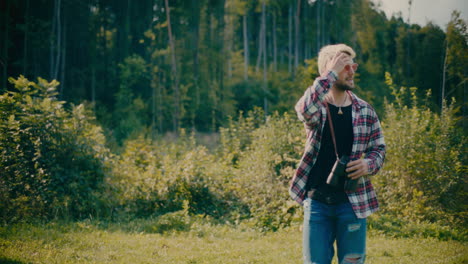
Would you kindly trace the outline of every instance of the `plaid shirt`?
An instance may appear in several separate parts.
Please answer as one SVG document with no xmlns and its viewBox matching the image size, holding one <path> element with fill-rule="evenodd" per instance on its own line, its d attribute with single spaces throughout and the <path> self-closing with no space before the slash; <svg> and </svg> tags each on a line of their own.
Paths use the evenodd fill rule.
<svg viewBox="0 0 468 264">
<path fill-rule="evenodd" d="M 363 156 L 368 165 L 369 171 L 369 175 L 360 178 L 359 185 L 355 192 L 346 192 L 355 213 L 358 218 L 365 218 L 374 212 L 378 210 L 379 205 L 377 200 L 375 191 L 368 176 L 376 174 L 381 167 L 385 157 L 385 144 L 379 120 L 375 111 L 370 105 L 352 93 L 349 93 L 352 97 L 353 144 L 350 159 L 355 160 L 359 159 Z M 337 79 L 337 74 L 331 70 L 326 77 L 318 77 L 312 86 L 308 88 L 303 96 L 297 103 L 295 108 L 299 118 L 304 124 L 306 130 L 307 138 L 305 150 L 292 181 L 289 191 L 291 197 L 301 205 L 305 199 L 307 194 L 306 185 L 310 172 L 316 161 L 320 150 L 321 140 L 323 130 L 327 117 L 324 97 Z"/>
</svg>

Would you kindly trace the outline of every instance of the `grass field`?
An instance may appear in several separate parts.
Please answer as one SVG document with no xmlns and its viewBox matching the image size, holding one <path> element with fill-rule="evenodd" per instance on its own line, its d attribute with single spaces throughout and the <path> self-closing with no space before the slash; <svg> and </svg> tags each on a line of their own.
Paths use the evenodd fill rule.
<svg viewBox="0 0 468 264">
<path fill-rule="evenodd" d="M 301 263 L 301 233 L 298 227 L 292 227 L 276 232 L 261 233 L 250 228 L 235 227 L 226 225 L 216 226 L 208 224 L 192 224 L 190 230 L 165 233 L 162 234 L 151 232 L 151 220 L 145 222 L 120 224 L 106 224 L 88 221 L 65 224 L 53 223 L 46 224 L 5 226 L 0 228 L 0 263 L 159 263 L 163 264 L 179 263 L 190 264 L 213 263 L 221 264 L 274 263 L 280 264 Z M 468 263 L 468 247 L 466 243 L 455 241 L 442 241 L 424 238 L 392 238 L 370 231 L 367 242 L 367 263 L 383 264 L 408 263 L 450 263 L 454 264 Z"/>
</svg>

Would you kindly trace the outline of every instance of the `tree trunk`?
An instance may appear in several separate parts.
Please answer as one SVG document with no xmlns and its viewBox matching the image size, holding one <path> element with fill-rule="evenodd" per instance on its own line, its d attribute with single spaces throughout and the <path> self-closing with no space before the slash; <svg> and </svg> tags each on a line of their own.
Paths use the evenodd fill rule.
<svg viewBox="0 0 468 264">
<path fill-rule="evenodd" d="M 8 54 L 9 33 L 10 28 L 9 23 L 10 25 L 10 9 L 11 1 L 7 0 L 6 4 L 5 19 L 4 43 L 3 46 L 3 56 L 2 56 L 4 60 L 3 63 L 3 78 L 2 82 L 3 86 L 3 89 L 7 89 L 8 69 L 8 59 L 9 61 Z"/>
<path fill-rule="evenodd" d="M 28 50 L 29 32 L 29 18 L 30 20 L 29 14 L 30 4 L 30 0 L 26 0 L 26 4 L 24 20 L 25 21 L 24 36 L 23 55 L 23 71 L 22 69 L 23 75 L 27 76 L 28 62 L 28 58 L 27 54 Z"/>
<path fill-rule="evenodd" d="M 199 80 L 200 76 L 199 69 L 199 39 L 200 9 L 198 0 L 192 0 L 192 45 L 193 67 L 193 78 L 195 89 L 196 96 L 195 101 L 195 111 L 197 111 L 200 104 L 200 91 Z"/>
<path fill-rule="evenodd" d="M 288 73 L 291 74 L 292 72 L 292 31 L 292 19 L 293 7 L 291 3 L 289 7 L 288 24 Z"/>
<path fill-rule="evenodd" d="M 131 0 L 127 0 L 126 12 L 125 17 L 125 25 L 124 30 L 123 43 L 124 47 L 122 51 L 122 59 L 124 59 L 128 56 L 129 52 L 130 42 L 129 36 L 131 35 L 131 21 L 130 17 L 131 13 L 131 5 L 132 1 Z"/>
<path fill-rule="evenodd" d="M 445 93 L 446 73 L 447 69 L 447 60 L 448 46 L 448 42 L 446 38 L 446 45 L 444 61 L 443 66 L 442 84 L 441 91 L 441 102 L 440 100 L 441 109 L 442 109 L 444 105 L 443 102 L 445 97 L 444 93 Z M 442 113 L 442 110 L 441 111 Z"/>
<path fill-rule="evenodd" d="M 230 2 L 226 0 L 225 5 L 225 9 L 227 9 L 227 14 L 224 18 L 224 24 L 225 22 L 224 31 L 224 43 L 225 57 L 227 61 L 227 73 L 228 79 L 231 79 L 232 77 L 233 68 L 232 63 L 232 55 L 234 36 L 234 29 L 233 20 L 230 9 L 231 9 Z"/>
<path fill-rule="evenodd" d="M 249 57 L 248 36 L 247 25 L 247 12 L 243 17 L 243 24 L 244 50 L 244 80 L 248 80 L 248 75 Z"/>
<path fill-rule="evenodd" d="M 259 50 L 257 58 L 256 69 L 257 74 L 259 71 L 261 60 L 261 56 L 266 56 L 265 50 L 264 49 L 263 40 L 265 37 L 265 26 L 264 19 L 265 13 L 263 5 L 265 4 L 262 4 L 262 13 L 260 26 L 259 43 Z"/>
<path fill-rule="evenodd" d="M 156 117 L 158 116 L 158 120 L 163 117 L 157 115 L 159 114 L 158 113 L 157 108 L 158 110 L 157 98 L 159 98 L 159 94 L 158 92 L 160 84 L 158 76 L 159 72 L 159 68 L 158 70 L 152 69 L 151 70 L 151 81 L 150 85 L 152 89 L 151 108 L 151 138 L 155 140 L 157 132 L 158 131 L 156 121 Z"/>
<path fill-rule="evenodd" d="M 322 0 L 321 9 L 321 17 L 320 15 L 321 23 L 321 37 L 322 35 L 321 46 L 326 45 L 330 42 L 328 40 L 329 38 L 329 32 L 326 27 L 326 21 L 328 21 L 324 18 L 326 18 L 325 14 L 326 8 L 326 2 L 323 0 Z"/>
<path fill-rule="evenodd" d="M 316 45 L 317 53 L 319 52 L 321 47 L 322 47 L 321 40 L 321 15 L 321 7 L 320 9 L 321 4 L 321 0 L 317 0 L 316 5 L 316 26 Z"/>
<path fill-rule="evenodd" d="M 303 59 L 308 59 L 309 57 L 309 42 L 307 41 L 309 36 L 309 29 L 307 21 L 308 12 L 308 5 L 306 1 L 304 2 L 303 3 L 303 18 L 302 16 L 303 23 L 302 21 L 303 27 L 303 34 L 304 36 L 302 40 L 303 46 L 302 44 L 303 50 Z"/>
<path fill-rule="evenodd" d="M 165 0 L 166 13 L 167 17 L 168 32 L 169 38 L 169 42 L 171 51 L 171 55 L 172 73 L 174 77 L 174 84 L 173 82 L 174 90 L 174 105 L 173 126 L 174 132 L 178 133 L 180 114 L 180 98 L 179 83 L 176 63 L 175 48 L 174 39 L 173 37 L 171 24 L 170 17 L 170 11 L 169 7 L 168 0 Z"/>
<path fill-rule="evenodd" d="M 160 132 L 164 131 L 163 120 L 164 122 L 163 116 L 163 112 L 162 107 L 163 103 L 162 94 L 162 81 L 161 83 L 162 76 L 161 78 L 162 73 L 159 73 L 160 76 L 159 76 L 157 84 L 157 97 L 158 99 L 156 113 L 157 111 L 158 121 L 158 127 Z"/>
<path fill-rule="evenodd" d="M 262 40 L 263 60 L 263 81 L 264 101 L 264 111 L 266 117 L 268 113 L 268 100 L 267 95 L 268 97 L 267 74 L 267 65 L 266 38 L 266 17 L 265 4 L 265 0 L 263 0 L 262 7 L 262 27 L 263 29 Z"/>
<path fill-rule="evenodd" d="M 230 91 L 224 86 L 225 66 L 224 59 L 219 55 L 216 64 L 216 79 L 218 86 L 219 96 L 219 100 L 216 104 L 216 109 L 213 126 L 213 131 L 216 131 L 218 125 L 220 120 L 225 120 L 225 116 L 226 112 L 224 111 L 226 106 L 225 103 L 228 98 Z M 225 13 L 225 0 L 220 0 L 215 13 L 217 22 L 217 31 L 219 35 L 217 36 L 216 43 L 217 49 L 221 56 L 223 50 L 224 45 L 225 47 L 224 38 L 224 30 L 223 30 L 226 26 L 224 21 Z"/>
<path fill-rule="evenodd" d="M 95 107 L 96 95 L 96 70 L 94 64 L 91 67 L 91 102 L 93 103 L 93 107 Z"/>
<path fill-rule="evenodd" d="M 66 56 L 66 41 L 67 23 L 66 25 L 67 19 L 65 15 L 64 17 L 64 25 L 62 33 L 63 35 L 63 43 L 61 53 L 62 58 L 61 67 L 60 89 L 60 98 L 63 98 L 63 94 L 65 87 L 65 82 Z"/>
<path fill-rule="evenodd" d="M 301 5 L 301 0 L 297 0 L 297 7 L 295 21 L 295 53 L 294 68 L 294 72 L 295 74 L 299 63 L 299 55 L 300 57 L 299 50 L 300 32 L 299 33 L 300 27 L 300 12 L 301 8 L 300 3 Z"/>
<path fill-rule="evenodd" d="M 50 79 L 57 79 L 58 75 L 60 61 L 61 53 L 61 23 L 60 17 L 61 5 L 61 0 L 55 0 L 54 5 L 54 13 L 52 21 L 51 43 L 50 50 Z M 54 35 L 56 39 L 54 41 Z"/>
<path fill-rule="evenodd" d="M 277 49 L 276 32 L 276 14 L 273 14 L 273 30 L 272 34 L 273 42 L 273 69 L 276 73 L 277 71 Z"/>
<path fill-rule="evenodd" d="M 54 57 L 55 44 L 54 39 L 54 35 L 56 31 L 56 26 L 57 6 L 57 1 L 59 0 L 54 0 L 54 8 L 52 22 L 52 26 L 50 38 L 50 74 L 49 78 L 52 79 L 53 79 L 54 74 L 53 76 L 55 66 Z"/>
<path fill-rule="evenodd" d="M 58 77 L 58 73 L 60 64 L 61 54 L 61 46 L 62 42 L 61 37 L 62 37 L 61 20 L 61 0 L 57 0 L 57 10 L 56 8 L 57 14 L 56 19 L 57 27 L 56 34 L 57 38 L 56 51 L 56 57 L 55 61 L 53 79 L 57 79 Z"/>
<path fill-rule="evenodd" d="M 406 64 L 406 76 L 408 81 L 409 81 L 411 76 L 410 62 L 411 54 L 410 50 L 411 42 L 411 33 L 410 18 L 411 12 L 412 0 L 409 0 L 408 3 L 409 4 L 408 11 L 408 20 L 407 25 L 408 23 L 407 40 L 407 45 Z"/>
<path fill-rule="evenodd" d="M 152 73 L 152 79 L 151 86 L 152 90 L 151 107 L 151 138 L 152 140 L 156 138 L 156 114 L 156 109 L 157 83 L 156 85 L 154 76 L 156 75 L 153 71 Z"/>
<path fill-rule="evenodd" d="M 109 82 L 110 84 L 111 79 L 109 75 L 110 71 L 109 68 L 111 68 L 111 57 L 110 55 L 112 51 L 110 47 L 108 47 L 108 43 L 106 33 L 109 27 L 110 29 L 112 25 L 108 25 L 107 19 L 103 19 L 102 21 L 101 19 L 102 34 L 101 39 L 102 50 L 102 54 L 100 54 L 104 57 L 99 59 L 103 59 L 104 69 L 104 73 L 102 74 L 103 87 L 99 86 L 95 86 L 95 88 L 97 88 L 94 92 L 95 99 L 96 101 L 98 95 L 101 95 L 99 91 L 96 90 L 100 88 L 106 90 L 110 87 Z"/>
</svg>

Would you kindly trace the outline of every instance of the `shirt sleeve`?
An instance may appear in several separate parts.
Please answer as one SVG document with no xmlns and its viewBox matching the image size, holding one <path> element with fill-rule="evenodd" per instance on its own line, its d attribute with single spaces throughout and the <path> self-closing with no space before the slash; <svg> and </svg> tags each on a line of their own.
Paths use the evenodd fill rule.
<svg viewBox="0 0 468 264">
<path fill-rule="evenodd" d="M 374 175 L 379 171 L 383 164 L 385 157 L 386 151 L 386 147 L 382 130 L 380 122 L 375 112 L 374 113 L 374 120 L 371 127 L 371 131 L 369 143 L 367 148 L 365 152 L 365 159 L 367 160 L 369 173 L 370 175 Z"/>
<path fill-rule="evenodd" d="M 315 126 L 319 122 L 320 114 L 320 110 L 324 105 L 324 97 L 337 79 L 337 74 L 333 71 L 329 71 L 326 76 L 323 76 L 316 78 L 312 86 L 308 87 L 304 94 L 295 105 L 295 109 L 297 113 L 298 117 L 306 126 L 310 128 Z"/>
</svg>

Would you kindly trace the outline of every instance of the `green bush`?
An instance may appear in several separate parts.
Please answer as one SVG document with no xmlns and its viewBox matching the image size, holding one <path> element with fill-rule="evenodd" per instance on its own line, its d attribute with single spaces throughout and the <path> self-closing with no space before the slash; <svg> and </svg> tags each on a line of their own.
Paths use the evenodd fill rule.
<svg viewBox="0 0 468 264">
<path fill-rule="evenodd" d="M 215 155 L 209 153 L 206 147 L 195 144 L 194 136 L 188 136 L 182 130 L 177 141 L 159 140 L 153 141 L 143 136 L 125 142 L 125 149 L 113 166 L 113 177 L 109 183 L 114 187 L 115 207 L 121 214 L 129 214 L 141 217 L 156 215 L 182 210 L 185 201 L 188 205 L 188 212 L 192 214 L 208 215 L 219 218 L 223 216 L 229 216 L 230 212 L 237 200 L 233 195 L 225 191 L 223 185 L 227 178 L 225 176 L 229 171 L 223 163 L 219 162 Z"/>
<path fill-rule="evenodd" d="M 187 202 L 188 212 L 193 215 L 203 215 L 235 222 L 242 219 L 247 219 L 256 226 L 264 230 L 275 230 L 290 223 L 297 207 L 294 201 L 290 200 L 287 189 L 303 149 L 303 127 L 297 119 L 287 114 L 281 115 L 275 114 L 265 119 L 264 113 L 258 108 L 249 112 L 246 117 L 240 116 L 237 121 L 231 120 L 229 126 L 221 129 L 221 143 L 218 149 L 211 153 L 203 146 L 195 144 L 194 136 L 186 135 L 183 130 L 175 142 L 161 139 L 153 141 L 142 136 L 133 140 L 127 140 L 124 145 L 124 151 L 115 161 L 110 185 L 114 187 L 115 208 L 119 212 L 143 217 L 152 215 L 156 216 L 170 212 L 180 211 Z"/>
<path fill-rule="evenodd" d="M 300 121 L 286 113 L 282 115 L 276 113 L 266 119 L 262 111 L 258 110 L 249 114 L 247 118 L 239 118 L 238 122 L 231 123 L 230 127 L 222 129 L 221 147 L 225 152 L 226 160 L 232 161 L 231 156 L 234 155 L 238 157 L 234 163 L 233 178 L 225 184 L 229 192 L 234 194 L 249 208 L 246 216 L 258 227 L 265 230 L 274 230 L 289 224 L 295 214 L 295 202 L 289 198 L 288 186 L 303 150 L 303 139 L 304 131 Z M 256 125 L 254 120 L 262 120 L 266 120 L 260 125 Z"/>
<path fill-rule="evenodd" d="M 461 225 L 466 224 L 466 177 L 467 173 L 466 138 L 458 124 L 457 110 L 452 105 L 448 106 L 444 104 L 440 114 L 434 112 L 416 96 L 417 88 L 404 88 L 396 89 L 389 74 L 387 74 L 387 83 L 391 89 L 395 99 L 394 103 L 386 103 L 386 117 L 383 123 L 383 129 L 387 145 L 387 159 L 382 172 L 374 179 L 378 188 L 380 200 L 382 204 L 383 212 L 414 223 L 427 221 Z M 427 97 L 423 102 L 429 102 Z"/>
<path fill-rule="evenodd" d="M 83 105 L 79 105 L 69 110 L 64 109 L 64 102 L 57 99 L 57 81 L 48 82 L 40 78 L 37 83 L 31 82 L 22 76 L 17 79 L 8 79 L 15 87 L 16 91 L 7 92 L 0 96 L 0 211 L 2 220 L 7 222 L 30 218 L 49 218 L 59 216 L 73 218 L 87 216 L 91 213 L 95 214 L 102 205 L 97 197 L 101 189 L 106 170 L 105 161 L 108 157 L 108 152 L 104 145 L 105 140 L 99 126 L 94 125 L 92 115 Z"/>
<path fill-rule="evenodd" d="M 220 145 L 212 151 L 196 143 L 194 134 L 189 135 L 182 129 L 176 139 L 167 137 L 156 139 L 145 137 L 145 129 L 123 142 L 122 151 L 114 156 L 105 146 L 105 139 L 100 127 L 93 123 L 93 114 L 82 105 L 66 110 L 63 102 L 57 100 L 56 81 L 50 83 L 40 79 L 37 84 L 22 77 L 11 80 L 17 90 L 0 95 L 0 216 L 4 222 L 30 218 L 68 217 L 72 219 L 91 216 L 111 215 L 121 220 L 139 218 L 157 219 L 146 226 L 148 232 L 165 232 L 169 230 L 185 230 L 191 227 L 188 221 L 192 215 L 222 222 L 227 221 L 237 223 L 241 220 L 263 230 L 277 230 L 302 217 L 300 207 L 288 196 L 288 187 L 303 151 L 305 130 L 296 117 L 287 113 L 267 116 L 258 108 L 229 121 L 228 126 L 220 129 Z M 382 124 L 387 146 L 387 157 L 383 170 L 373 178 L 382 206 L 382 213 L 370 219 L 370 227 L 391 234 L 399 233 L 410 235 L 418 233 L 443 239 L 466 237 L 466 232 L 455 235 L 446 228 L 455 224 L 461 231 L 466 223 L 466 137 L 458 126 L 457 110 L 452 105 L 444 107 L 440 114 L 433 111 L 417 97 L 416 88 L 407 89 L 403 87 L 397 90 L 387 74 L 387 82 L 395 97 L 393 103 L 385 102 L 386 112 Z"/>
</svg>

